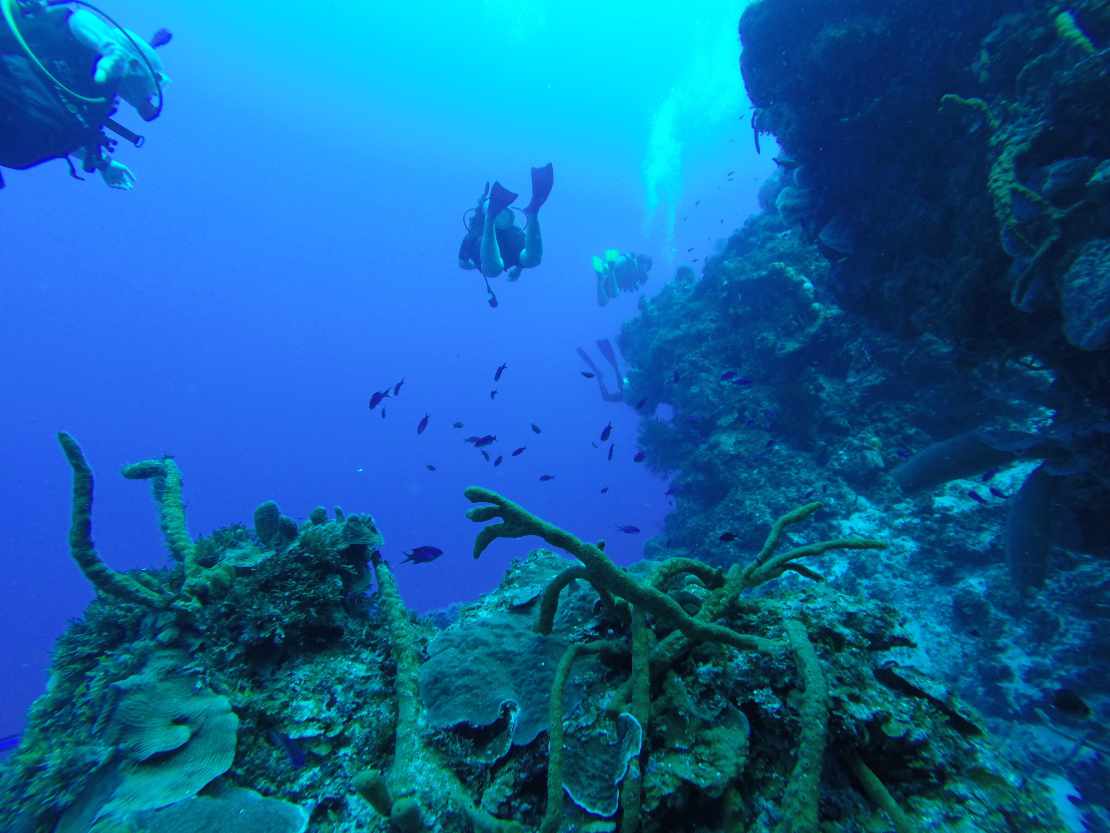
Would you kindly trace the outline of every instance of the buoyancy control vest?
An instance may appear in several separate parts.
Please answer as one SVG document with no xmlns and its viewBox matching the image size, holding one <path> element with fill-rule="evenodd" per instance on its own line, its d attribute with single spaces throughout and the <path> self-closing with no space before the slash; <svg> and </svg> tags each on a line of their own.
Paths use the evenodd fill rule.
<svg viewBox="0 0 1110 833">
<path fill-rule="evenodd" d="M 96 88 L 92 79 L 92 56 L 73 38 L 68 27 L 69 9 L 56 7 L 38 8 L 32 13 L 23 15 L 14 0 L 0 0 L 10 5 L 8 10 L 18 29 L 14 32 L 6 20 L 0 23 L 0 166 L 23 170 L 52 159 L 66 158 L 77 150 L 97 147 L 107 141 L 100 130 L 116 109 L 114 97 Z M 46 73 L 25 52 L 31 50 Z"/>
</svg>

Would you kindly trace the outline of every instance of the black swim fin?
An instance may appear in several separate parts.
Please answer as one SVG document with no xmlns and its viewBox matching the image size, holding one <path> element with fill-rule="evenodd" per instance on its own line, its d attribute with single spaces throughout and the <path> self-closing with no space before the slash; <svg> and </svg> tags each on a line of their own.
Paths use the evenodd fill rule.
<svg viewBox="0 0 1110 833">
<path fill-rule="evenodd" d="M 553 166 L 551 162 L 544 166 L 531 168 L 532 194 L 530 202 L 523 210 L 525 214 L 535 214 L 546 201 L 553 187 Z"/>
<path fill-rule="evenodd" d="M 487 217 L 492 220 L 502 211 L 506 209 L 517 199 L 518 195 L 505 188 L 498 182 L 494 182 L 489 194 L 487 205 Z"/>
</svg>

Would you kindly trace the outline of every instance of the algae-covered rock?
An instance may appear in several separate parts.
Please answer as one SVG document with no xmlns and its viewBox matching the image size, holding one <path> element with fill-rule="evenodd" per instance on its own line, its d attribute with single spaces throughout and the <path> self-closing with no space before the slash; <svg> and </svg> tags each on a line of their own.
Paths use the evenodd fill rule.
<svg viewBox="0 0 1110 833">
<path fill-rule="evenodd" d="M 1060 279 L 1061 308 L 1064 321 L 1064 330 L 1069 343 L 1083 350 L 1101 350 L 1110 345 L 1110 238 L 1100 238 L 1085 243 L 1070 266 Z"/>
</svg>

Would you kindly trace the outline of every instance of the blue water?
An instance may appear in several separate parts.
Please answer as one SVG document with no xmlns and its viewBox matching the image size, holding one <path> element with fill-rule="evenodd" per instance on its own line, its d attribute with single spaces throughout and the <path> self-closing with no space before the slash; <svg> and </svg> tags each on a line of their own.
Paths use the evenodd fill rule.
<svg viewBox="0 0 1110 833">
<path fill-rule="evenodd" d="M 105 9 L 141 34 L 166 25 L 176 38 L 161 54 L 172 81 L 163 118 L 143 128 L 148 144 L 117 154 L 139 177 L 134 193 L 112 192 L 98 181 L 73 182 L 60 161 L 26 173 L 7 172 L 0 213 L 4 225 L 0 501 L 3 604 L 0 611 L 5 681 L 0 690 L 0 736 L 20 731 L 27 705 L 43 690 L 51 643 L 92 594 L 67 552 L 70 474 L 54 437 L 63 428 L 78 437 L 97 475 L 93 533 L 101 556 L 115 569 L 160 566 L 168 561 L 148 488 L 117 476 L 123 463 L 173 453 L 184 473 L 189 525 L 194 536 L 249 519 L 256 504 L 270 498 L 300 520 L 318 503 L 373 513 L 385 536 L 387 556 L 427 543 L 447 551 L 436 563 L 397 568 L 405 600 L 421 611 L 470 598 L 496 584 L 509 561 L 529 546 L 500 542 L 475 563 L 463 486 L 489 485 L 588 539 L 605 538 L 618 561 L 636 559 L 669 510 L 665 483 L 633 460 L 638 417 L 629 406 L 604 404 L 593 381 L 582 378 L 575 348 L 616 334 L 637 307 L 632 295 L 598 309 L 590 257 L 611 246 L 650 253 L 657 264 L 645 291 L 656 292 L 686 258 L 702 257 L 750 213 L 772 154 L 755 157 L 739 73 L 735 27 L 743 3 L 702 0 L 598 3 L 494 0 L 465 4 L 283 4 L 106 0 Z M 455 265 L 464 214 L 489 178 L 527 195 L 529 166 L 555 165 L 555 190 L 541 213 L 545 261 L 514 284 L 495 283 L 501 306 L 489 309 L 480 277 Z M 495 470 L 461 440 L 469 434 L 496 433 L 506 463 Z M 367 396 L 405 377 L 405 386 L 383 419 L 367 410 Z M 611 419 L 617 451 L 611 464 L 592 443 Z M 494 369 L 509 364 L 491 402 Z M 642 534 L 622 535 L 616 524 L 635 524 Z M 423 436 L 415 428 L 426 412 L 431 420 Z M 142 124 L 126 107 L 120 121 Z"/>
</svg>

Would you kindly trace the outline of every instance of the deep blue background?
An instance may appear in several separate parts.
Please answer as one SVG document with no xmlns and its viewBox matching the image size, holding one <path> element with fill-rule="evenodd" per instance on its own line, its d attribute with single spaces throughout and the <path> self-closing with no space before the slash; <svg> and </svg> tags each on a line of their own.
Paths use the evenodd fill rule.
<svg viewBox="0 0 1110 833">
<path fill-rule="evenodd" d="M 60 428 L 78 437 L 97 475 L 93 533 L 102 557 L 116 569 L 161 565 L 166 557 L 148 487 L 118 477 L 123 463 L 171 452 L 184 470 L 189 525 L 194 535 L 249 518 L 256 504 L 271 497 L 298 519 L 321 503 L 374 514 L 391 557 L 420 543 L 441 546 L 447 554 L 435 564 L 397 569 L 404 596 L 418 610 L 467 599 L 495 585 L 509 560 L 535 543 L 497 544 L 477 563 L 469 555 L 476 528 L 464 519 L 464 485 L 487 484 L 586 538 L 606 537 L 619 561 L 634 559 L 667 512 L 666 484 L 632 461 L 638 419 L 629 407 L 604 404 L 594 383 L 581 377 L 574 348 L 615 334 L 635 311 L 636 297 L 597 308 L 590 256 L 610 245 L 650 252 L 657 260 L 648 293 L 667 281 L 681 257 L 701 257 L 749 213 L 770 160 L 754 156 L 738 70 L 735 28 L 743 3 L 716 0 L 640 3 L 529 2 L 411 3 L 385 12 L 357 3 L 278 4 L 105 0 L 108 11 L 144 35 L 168 25 L 176 39 L 162 54 L 172 81 L 163 118 L 145 128 L 148 145 L 118 154 L 139 176 L 130 195 L 69 179 L 61 162 L 26 173 L 9 172 L 0 207 L 4 227 L 0 503 L 5 679 L 0 691 L 0 735 L 19 730 L 27 704 L 43 689 L 52 641 L 88 602 L 92 591 L 67 554 L 70 475 L 54 439 Z M 499 178 L 527 198 L 529 165 L 555 162 L 556 188 L 542 214 L 545 262 L 512 286 L 499 282 L 500 309 L 488 309 L 479 277 L 455 266 L 462 217 L 487 179 Z M 366 410 L 368 394 L 403 377 L 408 381 L 384 420 Z M 493 470 L 460 437 L 496 433 L 505 465 Z M 611 463 L 591 443 L 609 419 L 615 424 L 616 459 Z M 496 402 L 489 399 L 494 368 L 508 362 Z M 639 537 L 616 533 L 617 523 L 641 526 Z M 414 429 L 425 411 L 432 421 L 422 437 Z"/>
</svg>

